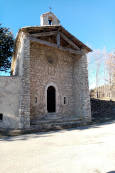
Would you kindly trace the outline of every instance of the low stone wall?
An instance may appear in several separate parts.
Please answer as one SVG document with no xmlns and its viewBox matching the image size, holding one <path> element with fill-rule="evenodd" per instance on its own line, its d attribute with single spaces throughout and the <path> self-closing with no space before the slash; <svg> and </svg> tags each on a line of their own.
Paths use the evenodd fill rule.
<svg viewBox="0 0 115 173">
<path fill-rule="evenodd" d="M 91 108 L 92 120 L 93 122 L 97 122 L 101 123 L 99 122 L 104 122 L 112 120 L 115 120 L 115 101 L 102 100 L 96 99 L 91 99 Z"/>
<path fill-rule="evenodd" d="M 13 77 L 9 76 L 9 77 L 4 76 L 6 77 L 1 76 L 0 79 L 0 128 L 11 128 L 15 129 L 16 128 L 21 128 L 19 127 L 20 125 L 19 109 L 20 95 L 21 85 L 20 78 L 18 77 Z"/>
</svg>

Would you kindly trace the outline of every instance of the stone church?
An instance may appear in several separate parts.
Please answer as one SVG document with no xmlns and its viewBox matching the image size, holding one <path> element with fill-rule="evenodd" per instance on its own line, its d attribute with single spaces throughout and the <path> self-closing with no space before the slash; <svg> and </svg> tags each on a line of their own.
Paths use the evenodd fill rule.
<svg viewBox="0 0 115 173">
<path fill-rule="evenodd" d="M 56 125 L 61 126 L 79 122 L 84 123 L 91 121 L 90 99 L 89 94 L 88 81 L 87 58 L 87 53 L 91 52 L 92 50 L 76 38 L 63 27 L 60 24 L 60 22 L 56 16 L 51 12 L 47 12 L 49 13 L 42 14 L 40 19 L 41 21 L 41 25 L 21 28 L 18 33 L 15 44 L 15 49 L 14 54 L 12 59 L 11 72 L 11 76 L 7 77 L 0 76 L 0 128 L 25 129 L 29 128 L 32 126 L 42 129 L 42 128 L 55 127 Z"/>
</svg>

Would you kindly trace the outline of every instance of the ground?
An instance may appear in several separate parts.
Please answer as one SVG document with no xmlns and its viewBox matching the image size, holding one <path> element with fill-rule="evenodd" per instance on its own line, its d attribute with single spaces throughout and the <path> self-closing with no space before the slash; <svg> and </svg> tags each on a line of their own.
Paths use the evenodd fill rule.
<svg viewBox="0 0 115 173">
<path fill-rule="evenodd" d="M 0 142 L 0 172 L 3 173 L 62 173 L 115 173 L 115 139 L 114 141 L 115 135 L 115 120 L 114 122 L 102 124 L 94 125 L 72 129 L 50 132 L 30 134 L 13 137 L 1 137 Z"/>
</svg>

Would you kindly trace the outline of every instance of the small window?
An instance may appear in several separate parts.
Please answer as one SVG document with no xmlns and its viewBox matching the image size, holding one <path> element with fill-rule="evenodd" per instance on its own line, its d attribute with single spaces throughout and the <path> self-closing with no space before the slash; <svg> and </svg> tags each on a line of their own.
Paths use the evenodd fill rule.
<svg viewBox="0 0 115 173">
<path fill-rule="evenodd" d="M 37 97 L 35 97 L 35 103 L 37 103 Z"/>
<path fill-rule="evenodd" d="M 52 20 L 50 18 L 48 21 L 49 26 L 50 25 L 52 25 Z"/>
<path fill-rule="evenodd" d="M 0 121 L 4 120 L 3 119 L 3 115 L 4 114 L 0 113 Z"/>
<path fill-rule="evenodd" d="M 68 98 L 64 97 L 64 105 L 67 104 L 67 99 Z"/>
</svg>

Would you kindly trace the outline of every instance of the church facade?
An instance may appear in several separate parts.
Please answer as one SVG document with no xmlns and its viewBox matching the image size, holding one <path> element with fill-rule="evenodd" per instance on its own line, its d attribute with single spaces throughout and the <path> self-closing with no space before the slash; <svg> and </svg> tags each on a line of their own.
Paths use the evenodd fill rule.
<svg viewBox="0 0 115 173">
<path fill-rule="evenodd" d="M 4 128 L 21 129 L 26 129 L 35 126 L 40 129 L 58 125 L 68 124 L 80 122 L 86 123 L 91 121 L 90 99 L 89 94 L 88 80 L 87 59 L 87 54 L 92 50 L 76 38 L 60 25 L 60 22 L 57 18 L 52 12 L 48 12 L 41 16 L 41 26 L 27 27 L 21 28 L 19 31 L 16 39 L 14 57 L 13 55 L 12 62 L 11 71 L 12 75 L 9 77 L 0 77 L 0 127 Z"/>
</svg>

